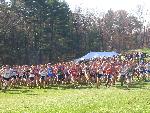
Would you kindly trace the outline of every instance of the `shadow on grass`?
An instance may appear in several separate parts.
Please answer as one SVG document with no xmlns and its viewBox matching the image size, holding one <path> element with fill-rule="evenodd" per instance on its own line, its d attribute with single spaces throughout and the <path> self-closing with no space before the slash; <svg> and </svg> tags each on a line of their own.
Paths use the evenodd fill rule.
<svg viewBox="0 0 150 113">
<path fill-rule="evenodd" d="M 31 90 L 26 89 L 27 90 L 23 90 L 22 93 L 23 93 L 34 92 Z"/>
<path fill-rule="evenodd" d="M 150 84 L 150 83 L 141 81 L 137 81 L 132 83 L 131 84 L 129 87 L 130 90 L 141 89 L 145 89 L 147 85 L 148 87 Z M 114 87 L 121 89 L 128 90 L 127 85 L 125 83 L 124 86 L 122 86 L 119 84 L 115 85 Z"/>
<path fill-rule="evenodd" d="M 10 94 L 22 94 L 19 92 L 7 92 Z"/>
<path fill-rule="evenodd" d="M 116 85 L 110 86 L 113 87 L 124 90 L 134 90 L 141 89 L 150 90 L 150 82 L 138 81 L 134 81 L 129 87 L 128 89 L 126 84 L 124 84 L 124 86 L 121 86 L 119 81 L 118 83 L 117 81 Z M 80 90 L 85 89 L 89 89 L 89 90 L 94 88 L 97 86 L 95 85 L 91 85 L 93 86 L 87 85 L 76 85 L 70 84 L 64 85 L 60 85 L 54 84 L 56 85 L 51 85 L 48 87 L 47 87 L 43 89 L 51 90 L 60 90 L 75 89 Z M 17 87 L 14 89 L 10 89 L 6 91 L 8 94 L 19 94 L 34 95 L 39 95 L 37 94 L 34 93 L 34 89 L 36 89 L 38 88 L 36 87 L 32 89 L 27 88 L 29 87 Z M 100 87 L 105 89 L 106 87 L 103 85 L 106 83 L 103 83 L 102 87 Z M 42 90 L 42 89 L 38 89 L 41 90 Z M 47 92 L 46 90 L 45 92 Z"/>
<path fill-rule="evenodd" d="M 5 92 L 8 92 L 10 94 L 19 94 L 32 95 L 37 95 L 39 94 L 35 94 L 33 90 L 32 89 L 28 89 L 25 87 L 20 88 L 10 89 Z"/>
<path fill-rule="evenodd" d="M 32 93 L 28 94 L 28 93 L 25 95 L 39 95 L 37 94 L 30 94 Z"/>
<path fill-rule="evenodd" d="M 53 90 L 60 90 L 75 89 L 79 90 L 82 89 L 80 90 L 85 89 L 91 89 L 95 87 L 95 85 L 92 86 L 94 87 L 87 85 L 89 86 L 85 85 L 76 85 L 70 84 L 64 85 L 60 85 L 54 84 L 56 85 L 51 85 L 48 87 L 47 87 L 43 89 Z M 39 95 L 34 93 L 34 89 L 37 89 L 36 87 L 32 89 L 30 89 L 27 87 L 15 87 L 14 89 L 10 89 L 6 90 L 6 93 L 11 94 L 18 94 L 33 95 Z M 38 89 L 40 90 L 42 90 L 42 89 Z"/>
<path fill-rule="evenodd" d="M 44 88 L 47 89 L 61 90 L 74 89 L 92 89 L 93 87 L 92 86 L 80 85 L 75 85 L 69 84 L 67 85 L 52 85 L 48 87 Z"/>
<path fill-rule="evenodd" d="M 8 92 L 10 94 L 19 94 L 32 92 L 34 91 L 27 89 L 23 88 L 25 89 L 22 88 L 20 89 L 16 88 L 18 89 L 10 89 L 5 91 Z"/>
</svg>

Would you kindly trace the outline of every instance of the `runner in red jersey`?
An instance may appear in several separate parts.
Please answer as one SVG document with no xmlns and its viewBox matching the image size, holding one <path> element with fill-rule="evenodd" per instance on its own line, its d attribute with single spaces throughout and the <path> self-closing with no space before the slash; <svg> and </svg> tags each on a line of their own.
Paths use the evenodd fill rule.
<svg viewBox="0 0 150 113">
<path fill-rule="evenodd" d="M 35 86 L 40 86 L 40 78 L 39 69 L 39 65 L 35 66 L 33 70 L 34 72 L 35 77 L 35 81 L 34 82 Z"/>
<path fill-rule="evenodd" d="M 117 71 L 115 67 L 115 63 L 113 63 L 111 64 L 112 74 L 112 84 L 115 85 L 117 76 L 116 71 Z"/>
<path fill-rule="evenodd" d="M 77 78 L 77 74 L 78 74 L 76 69 L 75 64 L 71 69 L 70 71 L 71 77 L 72 82 L 74 83 L 75 82 Z"/>
<path fill-rule="evenodd" d="M 106 87 L 109 85 L 110 88 L 112 81 L 112 68 L 111 64 L 109 64 L 107 70 L 106 69 L 107 78 Z"/>
<path fill-rule="evenodd" d="M 69 84 L 70 82 L 71 77 L 70 74 L 70 70 L 68 65 L 65 65 L 64 72 L 65 80 L 65 84 Z"/>
</svg>

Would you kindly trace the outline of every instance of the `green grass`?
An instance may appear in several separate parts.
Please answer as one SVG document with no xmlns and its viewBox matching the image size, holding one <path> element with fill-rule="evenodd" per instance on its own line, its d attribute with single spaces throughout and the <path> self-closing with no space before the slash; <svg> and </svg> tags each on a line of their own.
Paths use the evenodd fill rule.
<svg viewBox="0 0 150 113">
<path fill-rule="evenodd" d="M 150 48 L 141 48 L 143 49 L 131 50 L 127 51 L 130 53 L 131 52 L 144 52 L 148 54 L 150 54 Z"/>
<path fill-rule="evenodd" d="M 138 51 L 143 52 L 150 54 L 150 48 L 145 48 L 141 49 L 138 49 Z"/>
<path fill-rule="evenodd" d="M 0 113 L 150 113 L 150 83 L 145 83 L 141 82 L 143 83 L 135 83 L 130 90 L 127 90 L 126 87 L 122 88 L 119 84 L 113 87 L 107 88 L 103 86 L 100 87 L 100 89 L 93 88 L 85 86 L 76 89 L 69 87 L 60 87 L 60 90 L 56 87 L 52 87 L 48 89 L 32 89 L 24 88 L 12 89 L 8 91 L 5 93 L 0 92 Z"/>
<path fill-rule="evenodd" d="M 144 52 L 148 54 L 150 54 L 150 48 L 144 48 L 140 49 L 132 50 L 126 51 L 130 53 L 131 52 Z"/>
</svg>

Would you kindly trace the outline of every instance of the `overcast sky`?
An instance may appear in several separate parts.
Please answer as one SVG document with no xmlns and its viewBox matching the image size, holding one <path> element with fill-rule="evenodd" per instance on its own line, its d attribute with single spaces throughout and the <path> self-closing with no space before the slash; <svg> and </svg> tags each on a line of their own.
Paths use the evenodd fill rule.
<svg viewBox="0 0 150 113">
<path fill-rule="evenodd" d="M 129 10 L 137 8 L 135 7 L 140 4 L 146 8 L 150 8 L 150 0 L 65 0 L 70 6 L 70 7 L 73 11 L 75 8 L 75 7 L 79 6 L 83 8 L 95 8 L 103 10 L 107 10 L 111 8 L 112 9 L 116 10 L 121 9 Z"/>
<path fill-rule="evenodd" d="M 78 7 L 80 7 L 84 9 L 88 9 L 87 8 L 92 10 L 95 11 L 105 12 L 109 10 L 109 9 L 116 10 L 122 9 L 126 10 L 131 13 L 133 14 L 134 13 L 137 11 L 137 6 L 140 5 L 143 7 L 145 14 L 144 14 L 145 16 L 144 17 L 147 21 L 150 20 L 149 17 L 150 19 L 150 11 L 147 9 L 150 9 L 150 0 L 65 0 L 69 5 L 71 10 L 73 11 Z"/>
</svg>

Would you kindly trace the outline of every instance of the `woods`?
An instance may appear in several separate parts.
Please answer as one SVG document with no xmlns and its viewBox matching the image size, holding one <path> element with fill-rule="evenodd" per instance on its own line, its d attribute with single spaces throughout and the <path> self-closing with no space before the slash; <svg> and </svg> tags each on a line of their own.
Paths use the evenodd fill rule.
<svg viewBox="0 0 150 113">
<path fill-rule="evenodd" d="M 131 49 L 135 49 L 149 46 L 150 38 L 150 31 L 149 26 L 145 27 L 142 21 L 141 21 L 135 16 L 124 10 L 113 11 L 111 9 L 101 17 L 89 12 L 85 14 L 83 14 L 80 8 L 74 12 L 71 11 L 68 5 L 65 1 L 53 0 L 11 0 L 10 4 L 4 0 L 0 0 L 0 64 L 21 64 L 38 64 L 50 62 L 56 62 L 62 60 L 67 60 L 77 58 L 90 51 L 115 51 L 119 52 L 124 51 Z"/>
</svg>

